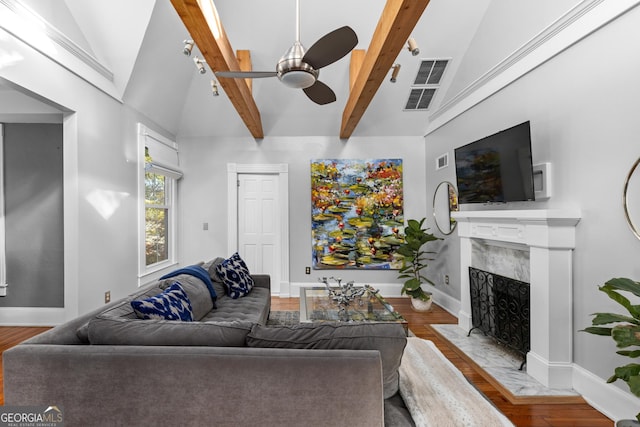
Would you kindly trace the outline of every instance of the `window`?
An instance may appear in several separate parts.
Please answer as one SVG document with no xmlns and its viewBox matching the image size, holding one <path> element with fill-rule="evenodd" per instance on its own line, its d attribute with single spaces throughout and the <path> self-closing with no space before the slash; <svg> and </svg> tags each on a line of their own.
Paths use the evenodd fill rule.
<svg viewBox="0 0 640 427">
<path fill-rule="evenodd" d="M 162 174 L 151 172 L 145 172 L 145 266 L 148 267 L 161 262 L 169 260 L 169 219 L 172 214 L 171 210 L 171 193 L 172 179 Z"/>
<path fill-rule="evenodd" d="M 140 166 L 140 227 L 139 276 L 142 277 L 174 265 L 177 261 L 176 245 L 177 239 L 177 229 L 176 212 L 178 180 L 182 177 L 179 167 L 177 144 L 139 124 L 139 132 L 138 137 L 140 157 L 144 159 Z"/>
</svg>

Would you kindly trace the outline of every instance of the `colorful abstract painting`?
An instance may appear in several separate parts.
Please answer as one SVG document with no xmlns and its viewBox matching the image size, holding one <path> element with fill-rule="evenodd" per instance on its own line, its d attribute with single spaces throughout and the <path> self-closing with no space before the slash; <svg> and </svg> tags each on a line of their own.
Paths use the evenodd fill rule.
<svg viewBox="0 0 640 427">
<path fill-rule="evenodd" d="M 355 160 L 335 159 L 311 160 L 312 230 L 312 261 L 314 269 L 399 269 L 402 265 L 402 257 L 395 252 L 402 240 L 401 231 L 404 225 L 403 210 L 403 200 L 402 159 Z"/>
</svg>

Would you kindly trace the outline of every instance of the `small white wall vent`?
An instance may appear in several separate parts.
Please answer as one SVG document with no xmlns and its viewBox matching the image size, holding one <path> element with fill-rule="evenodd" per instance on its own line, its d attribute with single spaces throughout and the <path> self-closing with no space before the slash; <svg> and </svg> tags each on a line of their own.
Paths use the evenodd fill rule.
<svg viewBox="0 0 640 427">
<path fill-rule="evenodd" d="M 436 170 L 439 170 L 448 167 L 449 162 L 448 161 L 448 153 L 445 153 L 437 158 L 436 161 Z"/>
</svg>

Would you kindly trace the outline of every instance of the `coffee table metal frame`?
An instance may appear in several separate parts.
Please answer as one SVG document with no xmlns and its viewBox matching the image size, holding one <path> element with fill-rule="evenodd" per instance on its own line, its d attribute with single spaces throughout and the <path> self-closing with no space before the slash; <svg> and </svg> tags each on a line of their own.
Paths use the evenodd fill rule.
<svg viewBox="0 0 640 427">
<path fill-rule="evenodd" d="M 377 292 L 366 291 L 363 296 L 354 300 L 346 309 L 347 316 L 346 317 L 340 315 L 340 306 L 329 298 L 327 287 L 302 287 L 300 290 L 300 323 L 319 322 L 388 322 L 401 323 L 407 332 L 408 330 L 408 322 Z"/>
</svg>

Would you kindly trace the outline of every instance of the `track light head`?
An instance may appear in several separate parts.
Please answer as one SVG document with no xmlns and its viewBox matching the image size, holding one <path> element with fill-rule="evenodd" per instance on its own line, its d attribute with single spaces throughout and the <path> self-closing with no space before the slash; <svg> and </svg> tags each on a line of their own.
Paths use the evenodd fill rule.
<svg viewBox="0 0 640 427">
<path fill-rule="evenodd" d="M 200 74 L 204 74 L 206 73 L 206 69 L 203 65 L 207 62 L 206 61 L 196 56 L 193 60 Z"/>
<path fill-rule="evenodd" d="M 192 40 L 184 40 L 183 43 L 184 43 L 183 54 L 187 56 L 190 56 L 194 46 L 194 41 Z"/>
<path fill-rule="evenodd" d="M 212 92 L 213 96 L 219 96 L 219 92 L 216 80 L 211 79 L 211 84 Z"/>
<path fill-rule="evenodd" d="M 410 51 L 413 56 L 417 56 L 420 52 L 419 46 L 418 45 L 414 38 L 409 38 L 407 42 L 408 46 L 408 50 Z"/>
<path fill-rule="evenodd" d="M 395 83 L 397 81 L 397 77 L 399 73 L 401 66 L 402 65 L 397 63 L 392 66 L 392 74 L 390 80 L 391 83 Z"/>
</svg>

